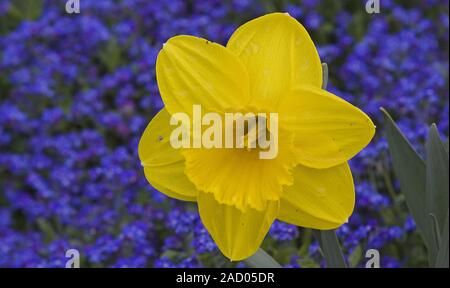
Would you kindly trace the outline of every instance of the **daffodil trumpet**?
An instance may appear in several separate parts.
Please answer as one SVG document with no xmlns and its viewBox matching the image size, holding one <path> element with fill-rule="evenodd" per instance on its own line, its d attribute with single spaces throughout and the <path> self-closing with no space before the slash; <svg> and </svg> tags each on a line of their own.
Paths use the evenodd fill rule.
<svg viewBox="0 0 450 288">
<path fill-rule="evenodd" d="M 192 115 L 193 121 L 192 125 L 188 114 L 181 112 L 176 113 L 171 116 L 170 125 L 178 126 L 172 132 L 170 136 L 170 142 L 173 148 L 177 149 L 182 148 L 225 148 L 229 149 L 236 148 L 242 149 L 245 148 L 249 150 L 259 148 L 259 159 L 274 159 L 278 152 L 278 113 L 256 113 L 248 112 L 245 114 L 239 112 L 235 113 L 231 113 L 225 112 L 223 118 L 221 114 L 214 112 L 210 112 L 202 115 L 201 105 L 193 105 L 193 110 Z M 191 125 L 192 127 L 192 136 L 191 133 Z"/>
<path fill-rule="evenodd" d="M 275 219 L 300 226 L 323 230 L 334 229 L 345 223 L 353 212 L 355 201 L 354 184 L 348 161 L 369 143 L 375 132 L 375 127 L 369 117 L 358 108 L 322 88 L 322 65 L 315 46 L 306 30 L 297 20 L 284 13 L 273 13 L 252 20 L 237 28 L 225 46 L 197 37 L 182 35 L 169 39 L 158 54 L 156 66 L 157 82 L 165 107 L 157 113 L 145 130 L 139 144 L 139 156 L 147 179 L 153 187 L 172 198 L 197 202 L 201 220 L 223 254 L 232 260 L 243 260 L 256 252 Z M 202 137 L 186 137 L 192 145 L 175 147 L 171 143 L 171 135 L 179 119 L 173 116 L 183 112 L 194 126 L 203 121 L 194 118 L 193 105 L 200 105 L 205 113 L 214 112 L 223 116 L 227 112 L 241 113 L 243 120 L 246 113 L 266 113 L 255 125 L 244 125 L 244 132 L 235 138 L 244 143 L 244 148 L 227 149 L 214 147 L 214 141 L 206 148 L 200 141 Z M 255 139 L 248 140 L 248 132 L 260 128 L 272 134 L 276 123 L 277 133 L 277 153 L 270 160 L 257 157 L 262 148 L 251 149 Z M 276 122 L 268 121 L 267 111 L 277 114 Z M 200 127 L 203 133 L 209 127 Z"/>
</svg>

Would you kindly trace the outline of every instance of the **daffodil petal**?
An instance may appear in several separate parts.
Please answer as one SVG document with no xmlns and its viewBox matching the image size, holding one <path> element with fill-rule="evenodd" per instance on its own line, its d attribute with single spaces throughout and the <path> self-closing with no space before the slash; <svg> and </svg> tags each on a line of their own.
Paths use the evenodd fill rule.
<svg viewBox="0 0 450 288">
<path fill-rule="evenodd" d="M 329 221 L 318 218 L 305 212 L 301 210 L 296 206 L 292 203 L 282 198 L 280 202 L 280 210 L 279 215 L 277 218 L 282 221 L 291 224 L 296 225 L 301 227 L 310 228 L 321 230 L 328 230 L 335 229 L 342 225 L 342 223 L 334 222 Z"/>
<path fill-rule="evenodd" d="M 322 89 L 310 86 L 299 86 L 292 89 L 283 100 L 280 104 L 279 117 L 280 126 L 294 133 L 294 147 L 297 160 L 303 165 L 315 168 L 328 168 L 344 162 L 350 159 L 366 146 L 372 138 L 375 132 L 375 126 L 369 117 L 359 109 L 342 99 Z"/>
<path fill-rule="evenodd" d="M 185 162 L 180 150 L 174 149 L 170 144 L 170 136 L 173 127 L 169 126 L 170 115 L 164 108 L 157 113 L 146 128 L 140 140 L 138 148 L 138 152 L 140 160 L 144 168 L 144 172 L 147 179 L 153 187 L 170 197 L 187 201 L 196 201 L 197 194 L 197 190 L 184 173 Z"/>
<path fill-rule="evenodd" d="M 215 200 L 213 195 L 201 192 L 199 192 L 198 201 L 198 206 L 201 219 L 204 225 L 223 254 L 233 261 L 246 259 L 255 253 L 259 247 L 277 215 L 279 205 L 278 201 L 270 201 L 265 210 L 259 211 L 252 209 L 248 209 L 244 212 L 232 206 L 220 203 Z"/>
<path fill-rule="evenodd" d="M 148 181 L 154 188 L 167 196 L 178 200 L 195 202 L 197 201 L 195 188 L 183 174 L 184 168 L 183 164 L 178 163 L 174 163 L 169 165 L 165 165 L 163 168 L 155 169 L 144 167 L 144 173 Z"/>
<path fill-rule="evenodd" d="M 273 109 L 289 88 L 295 83 L 308 84 L 319 87 L 322 83 L 322 67 L 318 53 L 308 33 L 300 23 L 286 13 L 271 13 L 250 21 L 239 27 L 230 38 L 227 47 L 241 58 L 248 71 L 250 79 L 251 102 L 253 106 L 264 109 Z"/>
<path fill-rule="evenodd" d="M 308 227 L 318 229 L 332 229 L 338 227 L 347 221 L 354 209 L 355 199 L 354 185 L 352 175 L 348 164 L 344 163 L 334 167 L 326 169 L 319 169 L 309 168 L 305 166 L 299 165 L 293 170 L 294 182 L 292 186 L 285 187 L 280 202 L 280 210 L 277 218 L 282 221 L 304 227 Z"/>
<path fill-rule="evenodd" d="M 200 104 L 204 110 L 213 111 L 222 111 L 241 108 L 248 103 L 249 95 L 249 84 L 247 71 L 239 59 L 234 54 L 224 47 L 216 43 L 192 36 L 181 35 L 173 37 L 167 41 L 158 55 L 156 65 L 156 73 L 159 90 L 166 108 L 170 114 L 181 112 L 192 114 L 193 104 Z"/>
</svg>

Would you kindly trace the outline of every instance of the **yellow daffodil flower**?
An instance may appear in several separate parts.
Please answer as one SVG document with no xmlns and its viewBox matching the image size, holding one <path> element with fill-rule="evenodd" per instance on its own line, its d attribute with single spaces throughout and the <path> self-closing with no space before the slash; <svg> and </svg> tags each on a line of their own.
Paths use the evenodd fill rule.
<svg viewBox="0 0 450 288">
<path fill-rule="evenodd" d="M 197 202 L 201 220 L 223 254 L 232 260 L 242 260 L 255 253 L 275 219 L 300 226 L 324 230 L 336 228 L 346 222 L 354 209 L 355 197 L 353 179 L 347 161 L 367 145 L 374 135 L 375 127 L 369 117 L 359 109 L 340 98 L 322 89 L 322 65 L 316 49 L 304 26 L 286 13 L 273 13 L 249 21 L 236 30 L 225 47 L 201 38 L 185 35 L 173 37 L 164 45 L 157 58 L 156 71 L 158 86 L 165 106 L 152 120 L 144 132 L 139 144 L 139 155 L 146 177 L 153 187 L 170 197 L 182 200 Z M 232 112 L 278 112 L 279 151 L 275 159 L 259 159 L 252 149 L 225 149 L 187 148 L 175 149 L 170 144 L 170 136 L 173 129 L 169 124 L 171 115 L 180 112 L 192 115 L 192 105 L 201 105 L 202 109 L 219 113 Z"/>
</svg>

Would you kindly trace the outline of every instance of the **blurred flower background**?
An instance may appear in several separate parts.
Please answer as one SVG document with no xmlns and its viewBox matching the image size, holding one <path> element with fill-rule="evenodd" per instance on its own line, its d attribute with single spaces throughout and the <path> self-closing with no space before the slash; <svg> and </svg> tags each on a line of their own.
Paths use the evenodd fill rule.
<svg viewBox="0 0 450 288">
<path fill-rule="evenodd" d="M 443 137 L 448 138 L 449 1 L 445 0 L 380 0 L 381 14 L 368 14 L 365 10 L 366 1 L 354 0 L 251 1 L 247 0 L 210 1 L 80 0 L 81 14 L 65 13 L 65 0 L 0 0 L 0 267 L 65 267 L 65 250 L 72 248 L 80 250 L 81 267 L 245 267 L 244 263 L 232 263 L 222 256 L 201 223 L 194 204 L 171 200 L 150 187 L 144 176 L 137 155 L 139 137 L 150 120 L 163 105 L 159 96 L 154 71 L 157 53 L 167 39 L 178 34 L 197 35 L 224 45 L 237 26 L 255 17 L 272 11 L 284 11 L 299 20 L 309 31 L 322 59 L 330 68 L 329 90 L 360 107 L 374 119 L 378 128 L 374 141 L 351 162 L 356 187 L 357 201 L 354 215 L 337 232 L 347 260 L 352 267 L 364 267 L 366 249 L 380 249 L 382 267 L 427 267 L 427 256 L 390 165 L 379 108 L 383 106 L 393 115 L 401 129 L 418 150 L 422 152 L 428 124 L 436 122 Z M 262 247 L 285 267 L 322 267 L 326 264 L 311 231 L 275 221 Z"/>
</svg>

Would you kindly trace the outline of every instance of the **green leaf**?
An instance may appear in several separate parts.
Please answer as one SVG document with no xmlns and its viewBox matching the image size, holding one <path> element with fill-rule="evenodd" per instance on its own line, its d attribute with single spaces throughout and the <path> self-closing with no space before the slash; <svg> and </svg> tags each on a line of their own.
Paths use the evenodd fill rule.
<svg viewBox="0 0 450 288">
<path fill-rule="evenodd" d="M 260 248 L 255 254 L 248 258 L 243 261 L 249 266 L 253 268 L 281 268 L 281 265 L 262 249 Z"/>
<path fill-rule="evenodd" d="M 446 219 L 444 223 L 444 229 L 440 243 L 439 251 L 438 251 L 436 259 L 435 267 L 440 268 L 449 268 L 449 214 L 447 213 Z"/>
<path fill-rule="evenodd" d="M 322 89 L 326 89 L 327 87 L 328 81 L 329 71 L 327 63 L 322 63 L 322 67 L 323 77 Z"/>
<path fill-rule="evenodd" d="M 433 214 L 438 225 L 437 235 L 441 235 L 444 230 L 444 226 L 449 208 L 449 158 L 445 146 L 440 137 L 436 125 L 432 124 L 429 130 L 426 146 L 427 156 L 426 166 L 427 170 L 426 185 L 426 190 L 427 194 L 426 199 L 426 207 L 428 212 Z"/>
<path fill-rule="evenodd" d="M 399 129 L 387 111 L 383 108 L 380 108 L 384 115 L 386 134 L 394 171 L 399 181 L 402 192 L 405 196 L 407 205 L 417 225 L 418 230 L 428 250 L 429 258 L 430 263 L 434 263 L 432 256 L 437 254 L 437 241 L 430 220 L 429 213 L 426 208 L 426 167 L 425 163 L 417 153 L 409 142 Z"/>
<path fill-rule="evenodd" d="M 41 0 L 15 0 L 13 1 L 12 1 L 9 13 L 14 17 L 18 19 L 34 20 L 36 19 L 41 15 L 43 6 L 43 1 Z"/>
<path fill-rule="evenodd" d="M 437 242 L 436 241 L 436 245 L 439 249 L 439 242 L 438 242 L 441 238 L 441 232 L 439 226 L 438 221 L 436 217 L 433 213 L 430 213 L 429 215 L 431 219 L 433 227 L 433 231 L 435 234 L 435 238 Z"/>
<path fill-rule="evenodd" d="M 37 217 L 36 223 L 38 227 L 43 233 L 46 239 L 46 240 L 50 241 L 56 239 L 57 239 L 57 237 L 55 232 L 52 226 L 45 218 L 39 217 L 38 219 Z"/>
<path fill-rule="evenodd" d="M 322 230 L 324 231 L 313 230 L 318 240 L 327 263 L 327 268 L 346 268 L 347 266 L 337 237 L 334 230 Z"/>
<path fill-rule="evenodd" d="M 352 252 L 349 256 L 348 258 L 349 266 L 353 268 L 356 267 L 361 260 L 362 256 L 362 250 L 361 245 L 358 245 Z"/>
<path fill-rule="evenodd" d="M 313 239 L 313 230 L 308 228 L 304 228 L 302 229 L 301 238 L 301 243 L 302 243 L 298 253 L 301 257 L 307 257 L 309 254 L 309 248 Z"/>
<path fill-rule="evenodd" d="M 115 38 L 112 38 L 100 52 L 99 55 L 100 60 L 104 66 L 108 69 L 109 72 L 113 72 L 116 68 L 120 66 L 121 62 L 121 56 L 122 52 L 120 46 Z"/>
</svg>

